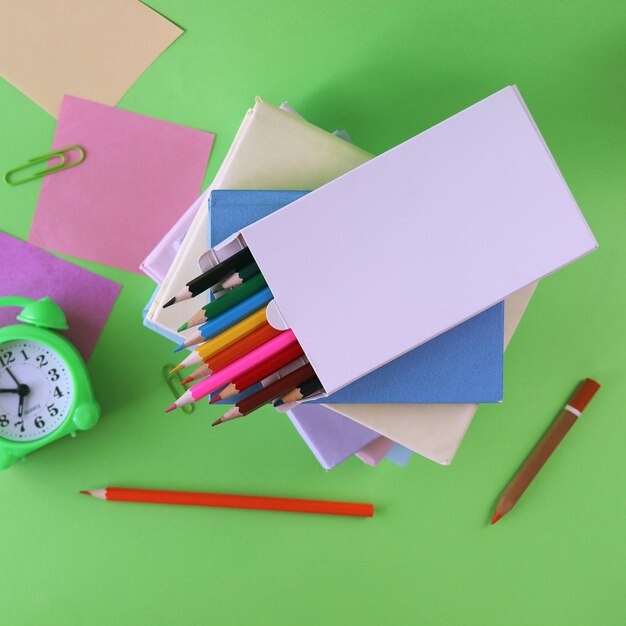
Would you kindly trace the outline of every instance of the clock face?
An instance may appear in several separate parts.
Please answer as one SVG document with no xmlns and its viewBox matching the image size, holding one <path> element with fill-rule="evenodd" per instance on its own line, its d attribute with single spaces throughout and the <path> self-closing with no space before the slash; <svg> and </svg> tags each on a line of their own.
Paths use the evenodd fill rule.
<svg viewBox="0 0 626 626">
<path fill-rule="evenodd" d="M 0 344 L 0 437 L 13 441 L 32 441 L 42 438 L 57 429 L 65 420 L 68 415 L 74 396 L 73 380 L 67 366 L 58 353 L 44 344 L 26 340 L 16 340 Z"/>
</svg>

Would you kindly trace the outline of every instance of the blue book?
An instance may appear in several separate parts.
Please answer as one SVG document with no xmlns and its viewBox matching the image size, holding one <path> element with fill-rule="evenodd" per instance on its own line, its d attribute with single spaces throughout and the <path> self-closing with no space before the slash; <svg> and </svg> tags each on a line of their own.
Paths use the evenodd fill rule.
<svg viewBox="0 0 626 626">
<path fill-rule="evenodd" d="M 500 303 L 400 357 L 320 401 L 326 404 L 339 403 L 493 403 L 502 401 L 503 386 L 504 304 Z M 241 229 L 305 195 L 307 191 L 266 191 L 214 190 L 210 195 L 208 244 L 212 247 Z M 377 285 L 372 285 L 371 299 L 376 298 Z"/>
</svg>

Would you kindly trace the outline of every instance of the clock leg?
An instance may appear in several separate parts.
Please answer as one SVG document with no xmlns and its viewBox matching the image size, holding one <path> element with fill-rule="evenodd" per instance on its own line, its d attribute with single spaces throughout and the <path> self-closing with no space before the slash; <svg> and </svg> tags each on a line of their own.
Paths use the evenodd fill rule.
<svg viewBox="0 0 626 626">
<path fill-rule="evenodd" d="M 11 453 L 4 449 L 0 449 L 0 470 L 6 469 L 14 463 L 16 459 Z"/>
<path fill-rule="evenodd" d="M 83 404 L 77 407 L 73 419 L 74 423 L 79 430 L 87 430 L 93 428 L 99 420 L 101 411 L 100 406 L 96 401 Z"/>
</svg>

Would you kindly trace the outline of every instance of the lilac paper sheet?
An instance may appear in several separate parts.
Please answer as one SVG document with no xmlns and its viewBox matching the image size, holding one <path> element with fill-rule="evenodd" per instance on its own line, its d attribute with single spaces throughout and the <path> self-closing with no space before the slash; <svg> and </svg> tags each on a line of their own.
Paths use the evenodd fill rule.
<svg viewBox="0 0 626 626">
<path fill-rule="evenodd" d="M 0 296 L 17 296 L 37 299 L 48 296 L 64 310 L 70 329 L 63 333 L 76 347 L 86 362 L 90 357 L 121 288 L 119 284 L 42 250 L 0 231 Z M 0 326 L 15 324 L 18 308 L 4 307 L 0 309 Z"/>
</svg>

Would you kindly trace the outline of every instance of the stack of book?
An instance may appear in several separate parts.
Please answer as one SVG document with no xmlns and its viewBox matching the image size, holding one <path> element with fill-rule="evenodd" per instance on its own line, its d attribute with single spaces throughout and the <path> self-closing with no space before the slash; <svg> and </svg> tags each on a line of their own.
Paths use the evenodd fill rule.
<svg viewBox="0 0 626 626">
<path fill-rule="evenodd" d="M 190 348 L 207 338 L 197 331 L 209 290 L 166 307 L 200 275 L 207 275 L 236 255 L 249 254 L 258 265 L 253 305 L 283 337 L 293 329 L 302 351 L 298 356 L 320 383 L 321 393 L 305 402 L 282 404 L 292 422 L 322 466 L 328 470 L 353 455 L 374 466 L 385 457 L 403 466 L 413 451 L 443 465 L 451 462 L 480 404 L 502 401 L 503 353 L 525 310 L 539 279 L 597 246 L 515 87 L 501 91 L 376 159 L 347 141 L 345 135 L 329 133 L 310 124 L 286 106 L 275 107 L 259 99 L 248 112 L 215 179 L 141 266 L 159 285 L 145 312 L 144 325 Z M 188 382 L 194 382 L 214 370 L 207 362 Z M 199 362 L 208 351 L 199 347 L 184 363 Z M 262 380 L 266 388 L 294 367 Z M 232 314 L 216 322 L 240 323 Z"/>
</svg>

